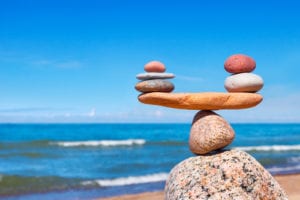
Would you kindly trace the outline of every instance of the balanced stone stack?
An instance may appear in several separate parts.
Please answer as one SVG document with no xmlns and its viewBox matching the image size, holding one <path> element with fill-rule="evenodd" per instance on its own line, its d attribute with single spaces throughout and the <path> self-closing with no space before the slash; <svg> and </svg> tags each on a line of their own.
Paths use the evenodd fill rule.
<svg viewBox="0 0 300 200">
<path fill-rule="evenodd" d="M 233 140 L 235 136 L 234 130 L 232 128 L 223 118 L 212 111 L 200 111 L 195 117 L 192 126 L 190 134 L 189 146 L 191 151 L 196 154 L 205 154 L 211 152 L 211 151 L 220 149 L 230 144 Z M 246 55 L 240 54 L 230 56 L 225 62 L 224 65 L 225 70 L 230 73 L 234 73 L 225 80 L 225 87 L 228 92 L 238 92 L 242 93 L 247 92 L 256 92 L 260 90 L 263 86 L 263 79 L 259 76 L 251 73 L 256 67 L 256 62 L 250 57 Z"/>
<path fill-rule="evenodd" d="M 225 83 L 225 87 L 228 92 L 256 92 L 260 90 L 263 86 L 263 79 L 259 76 L 253 73 L 251 73 L 256 67 L 256 63 L 251 57 L 241 54 L 236 54 L 238 55 L 233 55 L 228 58 L 225 62 L 224 67 L 226 71 L 233 74 L 227 78 L 226 77 Z"/>
<path fill-rule="evenodd" d="M 226 79 L 225 86 L 229 93 L 216 92 L 196 93 L 176 93 L 154 92 L 141 94 L 138 98 L 140 102 L 149 104 L 181 109 L 200 110 L 195 116 L 190 130 L 189 145 L 190 149 L 196 156 L 187 159 L 179 163 L 172 169 L 166 182 L 165 191 L 165 200 L 185 200 L 208 199 L 269 199 L 273 200 L 282 199 L 287 199 L 286 195 L 279 185 L 269 172 L 262 167 L 255 159 L 245 152 L 237 150 L 225 150 L 224 148 L 234 140 L 235 134 L 234 130 L 226 120 L 212 110 L 229 109 L 242 109 L 254 107 L 262 101 L 262 95 L 255 93 L 262 88 L 263 82 L 260 77 L 251 73 L 256 67 L 255 61 L 250 57 L 243 55 L 234 55 L 227 59 L 224 66 L 227 71 L 234 74 Z"/>
<path fill-rule="evenodd" d="M 166 68 L 165 68 L 164 64 L 158 61 L 151 61 L 144 66 L 145 73 L 143 73 L 139 74 L 135 77 L 141 81 L 135 85 L 135 89 L 143 93 L 156 92 L 172 92 L 174 89 L 174 85 L 170 82 L 165 79 L 170 79 L 175 77 L 174 74 L 170 73 L 165 73 Z"/>
</svg>

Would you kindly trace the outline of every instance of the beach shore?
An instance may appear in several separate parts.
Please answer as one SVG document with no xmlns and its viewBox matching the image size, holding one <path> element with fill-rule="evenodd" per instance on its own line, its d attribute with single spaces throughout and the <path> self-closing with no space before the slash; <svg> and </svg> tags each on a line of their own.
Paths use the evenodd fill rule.
<svg viewBox="0 0 300 200">
<path fill-rule="evenodd" d="M 291 174 L 289 175 L 280 175 L 274 176 L 275 178 L 282 187 L 286 192 L 288 194 L 289 200 L 299 200 L 300 198 L 300 174 Z M 115 197 L 98 199 L 99 200 L 163 200 L 164 196 L 163 191 L 159 191 L 157 192 L 150 192 L 138 194 L 131 195 L 127 195 Z"/>
</svg>

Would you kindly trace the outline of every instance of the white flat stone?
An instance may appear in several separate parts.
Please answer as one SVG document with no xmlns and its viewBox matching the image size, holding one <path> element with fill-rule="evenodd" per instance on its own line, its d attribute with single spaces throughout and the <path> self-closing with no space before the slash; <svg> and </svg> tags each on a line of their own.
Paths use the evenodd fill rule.
<svg viewBox="0 0 300 200">
<path fill-rule="evenodd" d="M 230 76 L 226 78 L 224 86 L 228 92 L 256 92 L 260 90 L 263 86 L 264 84 L 263 79 L 259 76 L 255 74 L 251 73 L 238 73 L 240 74 L 235 74 Z"/>
<path fill-rule="evenodd" d="M 148 73 L 141 73 L 137 75 L 136 76 L 137 79 L 142 80 L 160 79 L 170 79 L 175 77 L 175 75 L 171 73 L 166 73 L 154 72 L 150 72 Z"/>
</svg>

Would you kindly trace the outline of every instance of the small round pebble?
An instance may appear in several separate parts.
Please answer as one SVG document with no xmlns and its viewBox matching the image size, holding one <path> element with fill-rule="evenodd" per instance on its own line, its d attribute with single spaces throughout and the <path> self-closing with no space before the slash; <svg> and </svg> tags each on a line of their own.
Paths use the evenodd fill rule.
<svg viewBox="0 0 300 200">
<path fill-rule="evenodd" d="M 235 74 L 230 76 L 226 78 L 225 83 L 225 87 L 228 92 L 256 92 L 260 90 L 263 86 L 264 84 L 263 79 L 259 76 L 255 74 L 251 73 L 241 73 L 239 74 Z"/>
<path fill-rule="evenodd" d="M 158 61 L 152 61 L 148 63 L 144 66 L 144 70 L 147 72 L 165 72 L 166 69 L 164 64 Z"/>
<path fill-rule="evenodd" d="M 172 92 L 174 89 L 174 85 L 170 82 L 165 80 L 157 79 L 153 79 L 155 80 L 150 80 L 142 81 L 138 83 L 135 85 L 135 89 L 139 91 L 144 93 L 153 92 Z"/>
<path fill-rule="evenodd" d="M 224 64 L 224 67 L 227 72 L 235 74 L 238 73 L 251 72 L 255 69 L 256 65 L 256 62 L 250 57 L 246 55 L 240 54 L 235 54 L 237 55 L 233 55 L 228 58 L 227 59 Z"/>
</svg>

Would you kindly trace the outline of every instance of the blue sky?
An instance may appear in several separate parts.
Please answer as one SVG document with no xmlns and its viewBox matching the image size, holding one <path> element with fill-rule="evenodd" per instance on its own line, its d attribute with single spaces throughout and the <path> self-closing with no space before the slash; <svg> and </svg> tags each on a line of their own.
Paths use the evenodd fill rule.
<svg viewBox="0 0 300 200">
<path fill-rule="evenodd" d="M 165 64 L 168 72 L 176 74 L 176 78 L 172 80 L 175 86 L 175 92 L 198 92 L 211 91 L 224 92 L 224 80 L 229 74 L 223 69 L 223 63 L 228 56 L 238 53 L 246 54 L 256 59 L 257 67 L 254 72 L 264 78 L 265 86 L 260 92 L 264 97 L 264 101 L 254 109 L 218 112 L 231 122 L 300 122 L 300 30 L 299 23 L 300 19 L 299 2 L 290 0 L 280 1 L 215 1 L 175 1 L 123 1 L 111 0 L 107 1 L 95 0 L 68 1 L 60 0 L 16 0 L 2 1 L 0 3 L 0 122 L 190 122 L 196 111 L 178 110 L 141 104 L 137 101 L 138 92 L 133 88 L 137 82 L 135 75 L 142 72 L 144 64 L 152 60 L 159 60 Z"/>
</svg>

